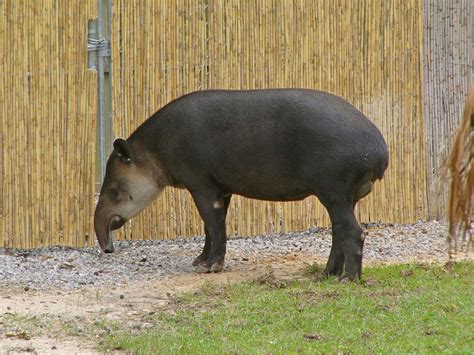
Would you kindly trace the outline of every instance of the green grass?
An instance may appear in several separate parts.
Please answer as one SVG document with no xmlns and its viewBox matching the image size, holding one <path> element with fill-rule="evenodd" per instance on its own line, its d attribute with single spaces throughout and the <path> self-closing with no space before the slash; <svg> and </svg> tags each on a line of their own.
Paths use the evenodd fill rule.
<svg viewBox="0 0 474 355">
<path fill-rule="evenodd" d="M 474 308 L 473 304 L 474 262 L 457 263 L 453 268 L 444 268 L 439 265 L 398 265 L 364 269 L 364 281 L 356 284 L 339 284 L 333 279 L 316 282 L 310 280 L 293 282 L 282 287 L 276 287 L 266 283 L 246 283 L 217 287 L 208 285 L 198 292 L 181 296 L 168 307 L 157 312 L 152 321 L 156 325 L 150 330 L 134 335 L 118 330 L 108 335 L 102 350 L 121 349 L 137 353 L 270 353 L 274 354 L 327 352 L 376 353 L 410 352 L 433 353 L 437 352 L 464 353 L 474 353 Z"/>
</svg>

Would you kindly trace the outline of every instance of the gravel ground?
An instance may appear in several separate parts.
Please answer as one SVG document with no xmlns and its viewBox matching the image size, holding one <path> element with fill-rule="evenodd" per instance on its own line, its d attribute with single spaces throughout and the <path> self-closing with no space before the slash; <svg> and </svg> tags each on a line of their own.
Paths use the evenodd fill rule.
<svg viewBox="0 0 474 355">
<path fill-rule="evenodd" d="M 116 253 L 100 256 L 96 248 L 76 248 L 52 247 L 30 250 L 0 249 L 0 286 L 20 285 L 26 289 L 72 289 L 91 286 L 119 285 L 137 281 L 165 278 L 175 275 L 193 272 L 192 261 L 201 251 L 203 244 L 203 238 L 179 238 L 175 240 L 149 241 L 124 241 L 116 243 Z M 389 263 L 409 261 L 442 261 L 447 259 L 445 244 L 446 226 L 443 222 L 432 221 L 406 225 L 368 225 L 366 231 L 367 236 L 364 251 L 364 262 L 385 262 Z M 302 232 L 294 232 L 278 235 L 268 235 L 248 238 L 231 237 L 228 242 L 225 270 L 237 270 L 254 261 L 268 258 L 273 260 L 290 255 L 301 255 L 313 257 L 316 261 L 327 260 L 331 243 L 330 229 L 313 228 Z"/>
</svg>

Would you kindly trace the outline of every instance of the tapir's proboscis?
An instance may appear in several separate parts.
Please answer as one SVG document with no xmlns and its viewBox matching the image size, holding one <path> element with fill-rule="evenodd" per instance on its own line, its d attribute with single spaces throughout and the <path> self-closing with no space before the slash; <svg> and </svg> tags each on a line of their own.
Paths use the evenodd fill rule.
<svg viewBox="0 0 474 355">
<path fill-rule="evenodd" d="M 205 243 L 202 252 L 193 262 L 196 272 L 219 272 L 223 271 L 226 249 L 226 214 L 233 194 L 255 199 L 274 201 L 297 201 L 314 194 L 327 209 L 332 225 L 332 245 L 325 271 L 326 275 L 339 275 L 341 280 L 355 280 L 361 276 L 364 234 L 354 215 L 354 207 L 359 200 L 371 192 L 375 181 L 382 178 L 388 164 L 388 150 L 383 137 L 374 124 L 353 106 L 341 98 L 325 92 L 301 89 L 274 89 L 268 90 L 234 91 L 222 90 L 200 91 L 183 96 L 169 103 L 150 117 L 126 140 L 119 138 L 114 141 L 114 149 L 108 160 L 104 179 L 94 217 L 95 230 L 100 247 L 106 254 L 114 251 L 112 231 L 119 228 L 153 201 L 167 185 L 189 190 L 204 223 Z"/>
</svg>

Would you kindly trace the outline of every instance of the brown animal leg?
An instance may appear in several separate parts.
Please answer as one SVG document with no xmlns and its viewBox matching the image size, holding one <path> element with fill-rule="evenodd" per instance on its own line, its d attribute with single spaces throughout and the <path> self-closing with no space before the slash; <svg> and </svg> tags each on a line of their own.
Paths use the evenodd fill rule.
<svg viewBox="0 0 474 355">
<path fill-rule="evenodd" d="M 211 247 L 211 242 L 209 233 L 207 227 L 205 227 L 205 242 L 203 250 L 201 254 L 195 258 L 192 264 L 193 266 L 197 266 L 204 263 L 205 264 L 209 258 Z"/>
<path fill-rule="evenodd" d="M 362 253 L 363 247 L 362 230 L 355 217 L 353 208 L 360 197 L 370 192 L 371 185 L 363 183 L 363 187 L 358 189 L 353 193 L 352 198 L 347 198 L 347 193 L 342 192 L 338 195 L 333 194 L 331 195 L 319 194 L 320 200 L 326 208 L 329 214 L 332 226 L 332 243 L 330 255 L 324 273 L 327 275 L 339 275 L 341 281 L 347 279 L 352 281 L 360 278 L 362 265 Z"/>
<path fill-rule="evenodd" d="M 372 181 L 368 180 L 357 188 L 354 197 L 352 208 L 346 207 L 333 207 L 330 205 L 328 210 L 330 214 L 332 223 L 332 245 L 330 254 L 325 271 L 325 275 L 339 275 L 341 281 L 345 279 L 353 280 L 361 276 L 363 241 L 364 237 L 363 232 L 355 218 L 353 211 L 355 206 L 359 200 L 366 196 L 372 191 L 373 185 Z"/>
<path fill-rule="evenodd" d="M 342 281 L 347 279 L 353 281 L 360 278 L 362 269 L 362 256 L 364 240 L 363 239 L 363 231 L 359 225 L 354 215 L 352 208 L 347 207 L 330 212 L 331 219 L 334 236 L 337 241 L 338 249 L 335 250 L 340 253 L 342 248 L 344 260 L 344 272 L 340 277 L 341 282 Z M 326 270 L 331 272 L 331 259 L 329 259 Z M 341 258 L 339 255 L 339 259 L 336 259 L 339 263 Z M 340 273 L 340 268 L 336 270 Z"/>
<path fill-rule="evenodd" d="M 341 241 L 337 238 L 336 233 L 334 228 L 332 228 L 332 244 L 330 253 L 326 268 L 325 269 L 324 274 L 328 276 L 335 275 L 339 276 L 343 274 L 344 268 L 344 255 Z"/>
</svg>

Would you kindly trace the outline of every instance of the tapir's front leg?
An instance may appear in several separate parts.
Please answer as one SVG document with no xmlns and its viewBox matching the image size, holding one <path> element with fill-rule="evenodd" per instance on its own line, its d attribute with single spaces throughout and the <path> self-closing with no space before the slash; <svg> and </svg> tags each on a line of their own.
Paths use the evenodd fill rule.
<svg viewBox="0 0 474 355">
<path fill-rule="evenodd" d="M 211 241 L 209 232 L 207 227 L 205 225 L 205 243 L 203 249 L 203 250 L 200 255 L 197 256 L 194 260 L 192 264 L 193 266 L 197 266 L 202 264 L 206 264 L 210 254 L 211 248 Z"/>
<path fill-rule="evenodd" d="M 196 191 L 191 194 L 193 198 L 200 215 L 204 222 L 206 233 L 206 241 L 203 252 L 198 258 L 202 260 L 196 266 L 196 271 L 201 273 L 214 272 L 220 272 L 223 270 L 226 250 L 226 239 L 225 220 L 227 211 L 230 201 L 230 196 L 222 197 L 222 194 L 216 190 L 206 190 L 202 191 Z"/>
<path fill-rule="evenodd" d="M 209 259 L 211 251 L 211 237 L 208 229 L 206 225 L 205 226 L 205 243 L 203 249 L 203 250 L 200 255 L 196 257 L 192 264 L 192 265 L 197 267 L 199 265 L 205 265 L 204 268 L 207 268 L 207 262 Z M 230 204 L 231 196 L 230 194 L 229 196 L 225 196 L 223 199 L 224 205 L 223 207 L 225 215 L 227 215 L 228 208 Z M 214 208 L 219 207 L 217 202 L 217 204 L 213 205 Z M 200 272 L 208 272 L 204 270 Z M 202 270 L 202 267 L 198 268 Z"/>
</svg>

